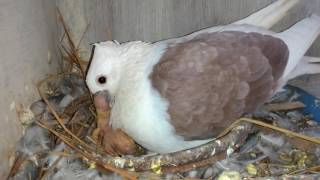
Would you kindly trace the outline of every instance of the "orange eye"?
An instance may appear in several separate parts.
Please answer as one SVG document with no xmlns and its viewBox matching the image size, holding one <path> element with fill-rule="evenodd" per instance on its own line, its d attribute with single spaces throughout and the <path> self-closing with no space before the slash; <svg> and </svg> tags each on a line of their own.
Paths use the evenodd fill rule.
<svg viewBox="0 0 320 180">
<path fill-rule="evenodd" d="M 97 82 L 102 85 L 106 83 L 107 82 L 107 78 L 104 76 L 100 76 L 97 78 Z"/>
</svg>

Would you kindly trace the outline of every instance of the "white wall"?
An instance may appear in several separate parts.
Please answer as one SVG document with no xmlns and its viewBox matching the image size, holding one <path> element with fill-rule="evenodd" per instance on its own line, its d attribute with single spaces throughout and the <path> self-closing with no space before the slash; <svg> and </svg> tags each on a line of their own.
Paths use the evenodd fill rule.
<svg viewBox="0 0 320 180">
<path fill-rule="evenodd" d="M 75 39 L 78 40 L 85 29 L 86 24 L 90 23 L 90 27 L 87 34 L 82 42 L 82 48 L 86 51 L 83 57 L 88 57 L 90 53 L 91 47 L 87 44 L 102 40 L 113 39 L 123 42 L 134 40 L 155 41 L 184 35 L 204 28 L 227 23 L 240 19 L 277 0 L 92 0 L 88 1 L 84 0 L 56 0 L 58 6 L 66 17 L 66 20 L 70 26 Z M 283 21 L 273 29 L 280 30 L 291 25 L 300 19 L 305 17 L 312 13 L 316 13 L 320 15 L 320 0 L 301 0 L 302 2 L 299 6 L 293 9 Z M 320 56 L 320 38 L 312 49 L 310 54 Z"/>
<path fill-rule="evenodd" d="M 22 129 L 19 121 L 16 116 L 15 104 L 20 104 L 28 105 L 38 97 L 37 92 L 35 89 L 35 84 L 39 79 L 44 77 L 48 73 L 56 70 L 55 66 L 56 62 L 55 37 L 56 22 L 54 13 L 55 9 L 54 1 L 50 0 L 1 0 L 0 3 L 0 101 L 0 163 L 0 179 L 5 179 L 7 173 L 8 173 L 10 161 L 9 160 L 15 144 L 22 133 Z"/>
<path fill-rule="evenodd" d="M 100 41 L 110 40 L 112 36 L 112 0 L 56 0 L 56 4 L 68 25 L 73 40 L 74 40 L 77 45 L 82 37 L 80 49 L 80 55 L 83 60 L 88 60 L 90 56 L 92 47 L 90 44 L 95 42 Z M 64 34 L 64 30 L 59 25 L 58 33 L 60 38 Z M 87 25 L 88 27 L 87 31 L 86 31 Z M 86 32 L 84 36 L 83 35 L 84 32 Z"/>
<path fill-rule="evenodd" d="M 197 30 L 216 25 L 226 24 L 244 17 L 277 0 L 147 0 L 112 0 L 113 8 L 113 38 L 120 41 L 140 40 L 151 41 L 155 41 L 171 37 L 175 37 L 187 34 Z M 300 19 L 305 17 L 312 13 L 316 13 L 320 15 L 320 0 L 302 0 L 302 3 L 291 11 L 285 19 L 276 27 L 273 29 L 278 30 L 291 25 Z M 320 38 L 312 48 L 311 54 L 320 56 Z"/>
</svg>

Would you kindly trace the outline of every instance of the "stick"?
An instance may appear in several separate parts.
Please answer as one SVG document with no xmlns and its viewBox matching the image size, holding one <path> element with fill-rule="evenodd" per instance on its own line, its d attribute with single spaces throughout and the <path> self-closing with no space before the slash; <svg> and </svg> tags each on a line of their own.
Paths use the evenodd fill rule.
<svg viewBox="0 0 320 180">
<path fill-rule="evenodd" d="M 306 174 L 308 175 L 304 175 L 290 176 L 286 175 L 278 177 L 256 177 L 242 178 L 245 180 L 299 180 L 297 179 L 306 180 L 318 180 L 320 178 L 320 174 Z"/>
<path fill-rule="evenodd" d="M 37 84 L 37 88 L 40 95 L 47 105 L 49 110 L 54 116 L 58 122 L 61 127 L 72 137 L 78 141 L 80 143 L 86 147 L 86 148 L 91 149 L 91 147 L 89 146 L 81 140 L 68 129 L 64 124 L 62 120 L 52 106 L 45 95 L 44 94 L 41 89 L 41 87 L 44 82 L 45 81 L 41 81 Z"/>
<path fill-rule="evenodd" d="M 122 176 L 131 180 L 137 180 L 136 177 L 130 174 L 126 171 L 112 166 L 106 164 L 102 164 L 98 159 L 96 159 L 91 155 L 83 151 L 77 147 L 71 142 L 70 143 L 70 138 L 69 141 L 67 137 L 65 137 L 54 130 L 45 125 L 38 121 L 34 122 L 41 127 L 46 129 L 48 130 L 52 133 L 58 137 L 74 150 L 75 150 L 88 159 L 95 162 L 103 167 L 107 170 L 114 172 Z"/>
<path fill-rule="evenodd" d="M 78 55 L 77 50 L 75 44 L 72 39 L 69 31 L 68 30 L 67 26 L 61 13 L 59 9 L 57 7 L 58 16 L 59 14 L 59 19 L 62 24 L 64 30 L 71 50 L 71 54 L 74 56 L 75 60 L 75 62 L 79 68 L 82 76 L 84 80 L 85 76 L 85 71 L 82 67 L 80 61 L 80 57 Z"/>
<path fill-rule="evenodd" d="M 305 106 L 302 102 L 296 101 L 298 102 L 288 102 L 280 103 L 268 104 L 263 107 L 268 111 L 276 112 L 277 111 L 285 111 L 297 109 L 304 108 Z"/>
<path fill-rule="evenodd" d="M 197 147 L 187 150 L 166 154 L 150 156 L 134 157 L 118 157 L 114 158 L 110 157 L 102 157 L 102 161 L 106 164 L 110 164 L 116 167 L 128 169 L 138 171 L 146 171 L 151 170 L 159 172 L 157 173 L 162 173 L 161 168 L 163 166 L 176 166 L 192 162 L 206 159 L 225 151 L 230 148 L 234 149 L 244 142 L 247 136 L 251 131 L 251 125 L 247 123 L 239 124 L 236 128 L 232 129 L 230 133 L 219 139 Z"/>
<path fill-rule="evenodd" d="M 254 124 L 271 129 L 278 131 L 287 135 L 287 136 L 296 137 L 296 138 L 311 142 L 313 143 L 320 144 L 320 138 L 312 137 L 301 134 L 285 129 L 268 124 L 263 122 L 247 118 L 242 118 L 238 121 L 235 122 L 237 122 L 241 121 L 248 122 Z"/>
<path fill-rule="evenodd" d="M 225 158 L 226 154 L 227 153 L 221 153 L 207 159 L 196 162 L 183 165 L 177 166 L 164 167 L 162 171 L 162 172 L 166 174 L 167 173 L 182 173 L 190 171 L 198 168 L 203 167 L 214 164 L 216 162 L 221 160 Z"/>
</svg>

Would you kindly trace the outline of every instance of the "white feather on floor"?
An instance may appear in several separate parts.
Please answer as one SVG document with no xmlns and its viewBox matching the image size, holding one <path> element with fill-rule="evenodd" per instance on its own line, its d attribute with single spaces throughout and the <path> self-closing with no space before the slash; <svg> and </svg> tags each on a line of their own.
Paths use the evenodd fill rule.
<svg viewBox="0 0 320 180">
<path fill-rule="evenodd" d="M 84 164 L 83 161 L 78 158 L 76 159 L 72 157 L 62 157 L 59 161 L 55 166 L 55 170 L 51 171 L 51 173 L 47 175 L 46 180 L 104 180 L 108 179 L 117 180 L 121 180 L 121 177 L 114 173 L 102 174 L 101 174 L 95 169 L 91 169 L 85 166 L 85 162 Z M 48 166 L 49 168 L 54 165 L 54 164 L 59 158 L 59 156 L 55 155 L 50 155 L 47 159 Z M 53 152 L 62 152 L 66 149 L 68 149 L 64 143 L 62 143 L 57 146 Z"/>
</svg>

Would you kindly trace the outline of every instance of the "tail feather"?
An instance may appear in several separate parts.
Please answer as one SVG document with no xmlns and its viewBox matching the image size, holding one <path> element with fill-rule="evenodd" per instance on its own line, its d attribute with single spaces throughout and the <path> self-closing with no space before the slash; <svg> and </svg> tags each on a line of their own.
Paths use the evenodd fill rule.
<svg viewBox="0 0 320 180">
<path fill-rule="evenodd" d="M 289 58 L 288 63 L 285 69 L 283 77 L 287 76 L 297 67 L 300 62 L 300 61 L 304 55 L 319 35 L 320 33 L 320 17 L 315 15 L 312 16 L 301 21 L 297 23 L 287 30 L 283 32 L 276 34 L 276 36 L 282 39 L 287 45 L 289 49 Z"/>
<path fill-rule="evenodd" d="M 320 64 L 316 63 L 311 63 L 309 62 L 313 62 L 316 60 L 320 62 L 320 58 L 315 57 L 311 57 L 305 56 L 300 60 L 298 65 L 291 71 L 287 77 L 287 80 L 290 80 L 302 75 L 309 74 L 316 74 L 320 73 Z"/>
<path fill-rule="evenodd" d="M 275 90 L 276 92 L 280 92 L 283 91 L 283 88 L 288 81 L 293 79 L 299 76 L 309 74 L 319 74 L 320 72 L 320 64 L 316 62 L 320 62 L 320 58 L 318 57 L 314 57 L 304 56 L 299 62 L 297 66 L 287 75 L 282 77 L 278 82 L 277 88 Z"/>
<path fill-rule="evenodd" d="M 308 63 L 320 63 L 320 57 L 305 57 L 307 56 L 304 57 Z"/>
<path fill-rule="evenodd" d="M 273 3 L 272 4 L 249 16 L 248 17 L 238 21 L 234 22 L 234 24 L 248 24 L 263 27 L 269 29 L 273 26 L 285 16 L 291 8 L 295 6 L 300 0 L 278 0 L 277 2 Z"/>
<path fill-rule="evenodd" d="M 191 39 L 196 36 L 202 33 L 210 33 L 225 30 L 226 27 L 230 30 L 235 30 L 247 32 L 259 32 L 265 34 L 270 34 L 270 32 L 266 29 L 269 29 L 284 17 L 289 10 L 297 4 L 300 0 L 279 0 L 277 1 L 245 18 L 241 20 L 235 22 L 231 24 L 231 26 L 216 26 L 208 28 L 203 29 L 199 31 L 192 33 L 186 36 L 175 38 L 159 41 L 156 43 L 174 43 L 172 42 L 178 43 L 187 40 Z M 249 29 L 248 26 L 232 26 L 233 25 L 240 25 L 244 24 L 251 25 Z"/>
</svg>

